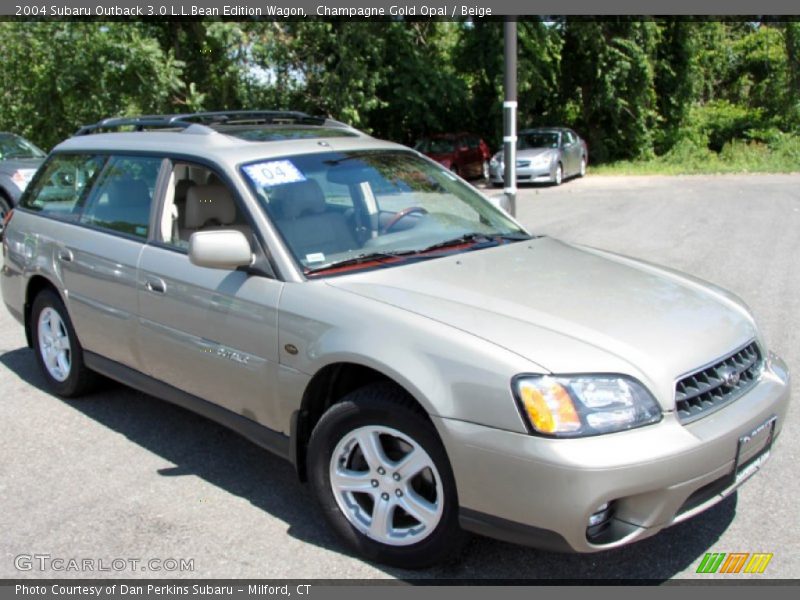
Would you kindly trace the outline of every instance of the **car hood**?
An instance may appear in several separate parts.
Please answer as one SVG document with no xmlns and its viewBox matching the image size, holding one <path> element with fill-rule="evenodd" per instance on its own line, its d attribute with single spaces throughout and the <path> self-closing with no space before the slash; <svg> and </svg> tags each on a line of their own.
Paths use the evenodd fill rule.
<svg viewBox="0 0 800 600">
<path fill-rule="evenodd" d="M 553 148 L 530 148 L 526 149 L 517 151 L 517 159 L 531 159 L 537 156 L 545 154 L 554 154 L 558 152 L 558 150 Z"/>
<path fill-rule="evenodd" d="M 730 293 L 695 279 L 636 260 L 569 244 L 545 237 L 391 268 L 374 270 L 326 280 L 329 285 L 448 324 L 522 356 L 534 363 L 532 370 L 562 374 L 596 372 L 626 373 L 639 379 L 651 388 L 666 410 L 673 409 L 674 380 L 738 349 L 756 336 L 756 328 L 746 307 Z"/>
</svg>

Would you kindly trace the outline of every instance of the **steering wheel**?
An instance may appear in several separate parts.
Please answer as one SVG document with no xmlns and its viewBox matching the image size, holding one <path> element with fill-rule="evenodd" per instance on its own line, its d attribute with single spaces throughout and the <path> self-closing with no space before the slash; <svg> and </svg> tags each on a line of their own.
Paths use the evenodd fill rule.
<svg viewBox="0 0 800 600">
<path fill-rule="evenodd" d="M 383 229 L 384 233 L 386 233 L 400 221 L 407 216 L 414 213 L 427 214 L 428 212 L 425 208 L 418 206 L 412 206 L 401 210 L 396 213 L 388 222 Z"/>
</svg>

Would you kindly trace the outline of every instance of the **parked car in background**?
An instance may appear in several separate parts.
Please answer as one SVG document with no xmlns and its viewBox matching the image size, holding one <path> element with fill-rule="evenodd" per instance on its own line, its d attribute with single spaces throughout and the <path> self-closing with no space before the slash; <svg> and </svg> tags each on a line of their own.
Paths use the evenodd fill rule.
<svg viewBox="0 0 800 600">
<path fill-rule="evenodd" d="M 481 177 L 488 180 L 489 176 L 489 161 L 491 157 L 491 151 L 487 144 L 477 135 L 469 133 L 460 133 L 458 134 L 441 134 L 424 138 L 415 144 L 415 149 L 438 162 L 455 173 L 467 179 Z"/>
<path fill-rule="evenodd" d="M 559 186 L 565 178 L 585 175 L 588 159 L 588 146 L 573 130 L 566 128 L 536 128 L 522 131 L 518 135 L 516 165 L 518 183 L 551 183 Z M 490 180 L 493 185 L 503 185 L 505 164 L 502 151 L 494 155 L 490 162 Z"/>
<path fill-rule="evenodd" d="M 29 141 L 12 133 L 0 132 L 0 224 L 9 210 L 16 205 L 20 197 L 36 170 L 44 160 L 45 153 Z"/>
</svg>

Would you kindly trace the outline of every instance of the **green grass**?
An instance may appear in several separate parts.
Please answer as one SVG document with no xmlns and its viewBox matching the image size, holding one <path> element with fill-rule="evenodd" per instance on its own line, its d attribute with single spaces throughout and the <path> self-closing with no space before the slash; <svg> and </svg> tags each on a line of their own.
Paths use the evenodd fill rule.
<svg viewBox="0 0 800 600">
<path fill-rule="evenodd" d="M 649 160 L 631 161 L 623 161 L 593 166 L 591 172 L 595 175 L 671 175 L 694 174 L 747 173 L 785 173 L 800 172 L 800 136 L 785 134 L 767 144 L 735 140 L 726 144 L 719 153 L 697 145 L 689 141 L 680 142 L 666 154 Z"/>
</svg>

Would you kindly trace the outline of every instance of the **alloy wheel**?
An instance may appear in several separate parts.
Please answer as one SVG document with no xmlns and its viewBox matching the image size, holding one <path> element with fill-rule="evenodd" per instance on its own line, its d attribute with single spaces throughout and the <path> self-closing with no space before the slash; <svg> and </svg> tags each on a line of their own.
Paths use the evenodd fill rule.
<svg viewBox="0 0 800 600">
<path fill-rule="evenodd" d="M 341 511 L 350 524 L 363 534 L 378 542 L 393 546 L 404 546 L 420 542 L 434 531 L 442 518 L 444 503 L 442 480 L 433 460 L 423 447 L 406 434 L 387 426 L 364 426 L 351 431 L 340 440 L 332 454 L 329 469 L 332 492 Z"/>
<path fill-rule="evenodd" d="M 58 382 L 64 382 L 69 377 L 71 369 L 71 346 L 68 332 L 65 323 L 57 311 L 51 307 L 46 307 L 40 314 L 37 327 L 39 346 L 44 365 L 50 375 Z"/>
</svg>

